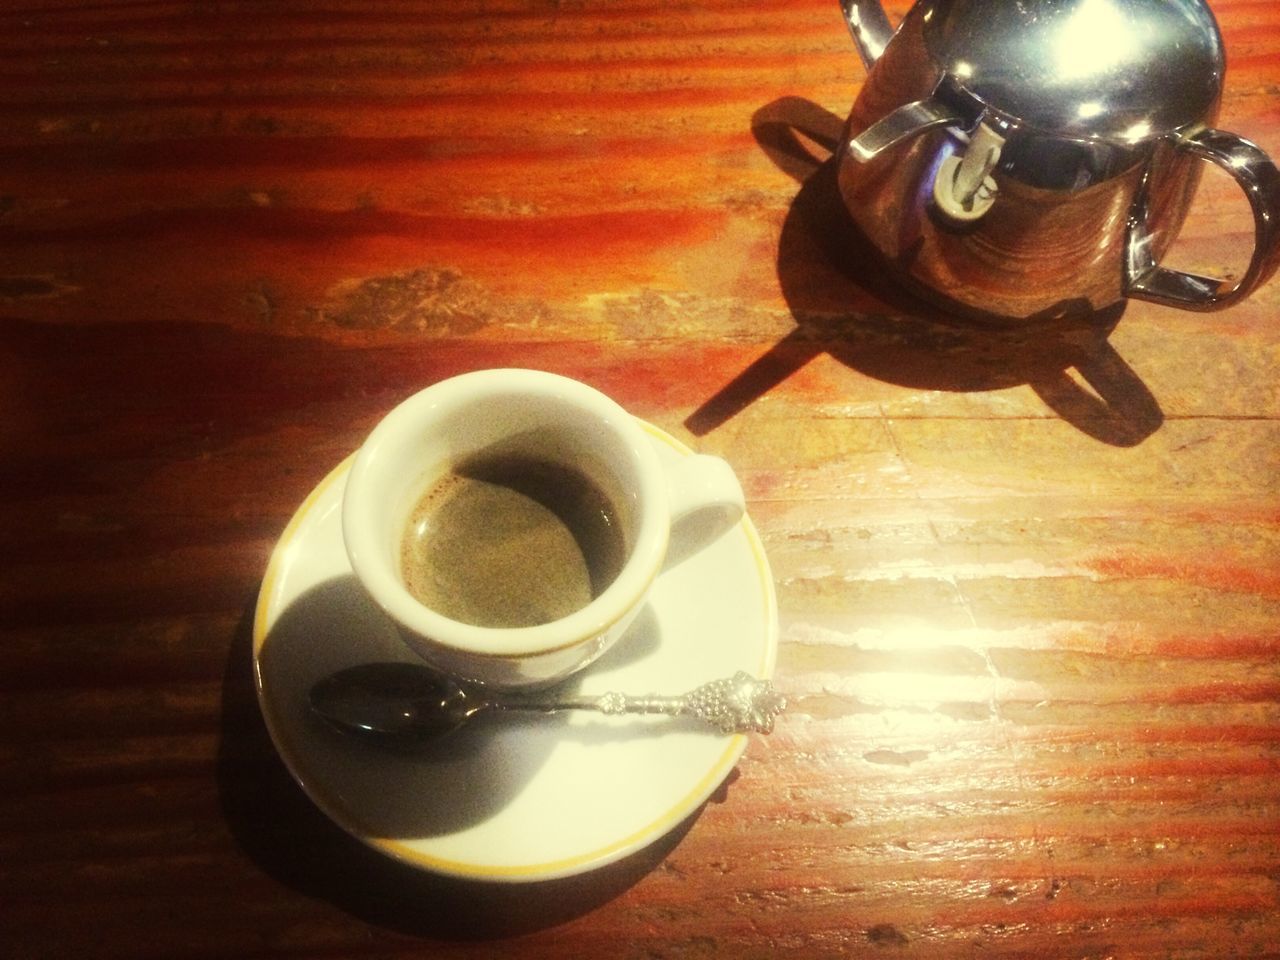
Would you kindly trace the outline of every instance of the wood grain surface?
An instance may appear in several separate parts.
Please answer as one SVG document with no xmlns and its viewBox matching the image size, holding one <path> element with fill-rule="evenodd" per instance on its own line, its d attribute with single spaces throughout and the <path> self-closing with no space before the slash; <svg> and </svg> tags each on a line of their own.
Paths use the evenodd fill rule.
<svg viewBox="0 0 1280 960">
<path fill-rule="evenodd" d="M 906 296 L 847 229 L 829 156 L 864 77 L 834 0 L 323 0 L 12 0 L 0 13 L 0 954 L 8 958 L 451 957 L 1280 958 L 1280 282 L 1226 313 L 1192 314 L 1135 302 L 1102 324 L 1000 329 L 956 321 Z M 698 449 L 725 456 L 740 474 L 776 580 L 782 629 L 777 678 L 792 707 L 699 813 L 646 852 L 582 878 L 491 887 L 411 872 L 353 842 L 312 807 L 274 753 L 253 697 L 251 615 L 269 553 L 298 503 L 401 397 L 457 371 L 504 365 L 540 366 L 585 380 Z M 1229 55 L 1220 125 L 1280 155 L 1280 7 L 1271 0 L 1211 0 Z M 1209 171 L 1171 261 L 1185 270 L 1238 276 L 1253 230 L 1233 183 Z"/>
</svg>

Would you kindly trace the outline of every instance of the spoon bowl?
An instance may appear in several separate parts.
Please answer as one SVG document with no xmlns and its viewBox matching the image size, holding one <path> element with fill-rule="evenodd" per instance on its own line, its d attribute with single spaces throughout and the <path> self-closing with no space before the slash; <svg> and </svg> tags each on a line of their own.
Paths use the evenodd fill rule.
<svg viewBox="0 0 1280 960">
<path fill-rule="evenodd" d="M 310 691 L 310 705 L 313 712 L 341 731 L 370 739 L 428 741 L 445 736 L 491 706 L 490 702 L 469 696 L 462 686 L 449 678 L 415 664 L 399 662 L 380 662 L 354 666 L 329 675 L 317 682 Z"/>
</svg>

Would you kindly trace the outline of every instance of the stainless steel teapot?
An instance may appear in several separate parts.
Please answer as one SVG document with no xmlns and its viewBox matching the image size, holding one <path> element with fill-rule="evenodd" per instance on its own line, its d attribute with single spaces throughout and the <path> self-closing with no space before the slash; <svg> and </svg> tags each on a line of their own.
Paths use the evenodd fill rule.
<svg viewBox="0 0 1280 960">
<path fill-rule="evenodd" d="M 839 191 L 854 221 L 891 264 L 920 291 L 961 311 L 1014 320 L 1092 315 L 1131 297 L 1192 310 L 1217 310 L 1237 302 L 1269 277 L 1280 263 L 1280 172 L 1257 145 L 1214 128 L 1225 64 L 1221 34 L 1204 0 L 917 0 L 895 32 L 878 0 L 841 0 L 842 10 L 869 75 L 853 107 L 838 161 Z M 1251 262 L 1236 283 L 1163 268 L 1160 263 L 1183 224 L 1206 159 L 1233 176 L 1248 198 L 1256 228 Z"/>
</svg>

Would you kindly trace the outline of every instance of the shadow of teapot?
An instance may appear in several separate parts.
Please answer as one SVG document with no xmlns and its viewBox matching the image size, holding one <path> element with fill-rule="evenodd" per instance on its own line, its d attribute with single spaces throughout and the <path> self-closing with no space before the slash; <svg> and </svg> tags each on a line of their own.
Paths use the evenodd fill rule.
<svg viewBox="0 0 1280 960">
<path fill-rule="evenodd" d="M 840 0 L 844 18 L 868 73 L 846 123 L 808 102 L 786 97 L 757 111 L 752 131 L 775 162 L 802 183 L 779 238 L 778 277 L 798 327 L 685 421 L 693 433 L 706 433 L 821 351 L 879 380 L 938 390 L 986 390 L 1028 383 L 1051 409 L 1093 437 L 1119 446 L 1139 443 L 1163 422 L 1158 403 L 1107 340 L 1131 298 L 1197 311 L 1220 310 L 1244 299 L 1280 267 L 1280 173 L 1262 149 L 1234 134 L 1214 129 L 1226 64 L 1221 35 L 1205 0 L 918 0 L 894 30 L 878 0 Z M 1254 221 L 1254 247 L 1239 280 L 1204 277 L 1161 266 L 1189 211 L 1205 161 L 1224 169 L 1243 191 Z M 800 136 L 830 152 L 824 160 L 813 155 Z"/>
<path fill-rule="evenodd" d="M 847 366 L 880 381 L 913 388 L 954 392 L 990 391 L 1028 384 L 1057 415 L 1095 439 L 1117 446 L 1135 446 L 1161 426 L 1164 419 L 1156 399 L 1107 340 L 1125 310 L 1123 301 L 1097 312 L 1078 300 L 1065 300 L 1018 324 L 949 311 L 902 284 L 883 256 L 850 217 L 838 194 L 836 148 L 843 134 L 841 119 L 807 100 L 786 96 L 756 111 L 752 126 L 754 137 L 778 167 L 802 183 L 783 223 L 778 244 L 776 276 L 797 327 L 702 405 L 684 423 L 696 435 L 704 435 L 719 426 L 820 354 L 828 354 Z"/>
</svg>

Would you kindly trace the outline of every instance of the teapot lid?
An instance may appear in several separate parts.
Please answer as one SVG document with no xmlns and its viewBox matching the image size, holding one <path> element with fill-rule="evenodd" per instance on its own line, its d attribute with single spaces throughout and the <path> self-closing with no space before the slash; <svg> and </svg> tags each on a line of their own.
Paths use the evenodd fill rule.
<svg viewBox="0 0 1280 960">
<path fill-rule="evenodd" d="M 1013 122 L 1076 139 L 1102 139 L 1136 143 L 1197 122 L 1209 121 L 1220 92 L 1225 59 L 1218 27 L 1203 0 L 926 0 L 921 4 L 925 44 L 934 60 L 960 87 Z"/>
</svg>

